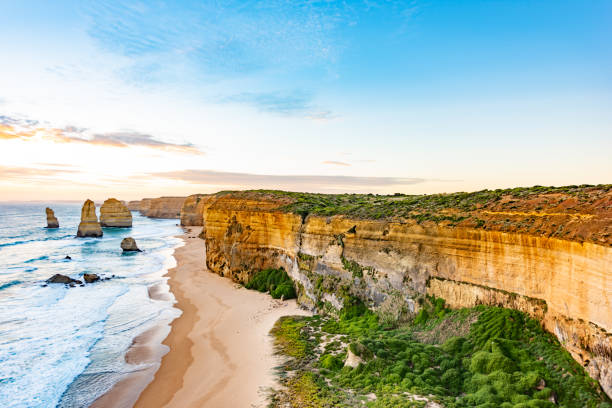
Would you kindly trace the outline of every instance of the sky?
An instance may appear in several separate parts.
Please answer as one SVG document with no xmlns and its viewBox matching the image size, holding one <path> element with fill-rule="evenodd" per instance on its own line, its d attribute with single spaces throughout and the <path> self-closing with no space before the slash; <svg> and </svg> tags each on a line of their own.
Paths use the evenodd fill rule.
<svg viewBox="0 0 612 408">
<path fill-rule="evenodd" d="M 275 188 L 295 191 L 421 194 L 528 186 L 612 183 L 612 2 L 605 0 L 576 1 L 380 0 L 349 1 L 311 0 L 88 1 L 84 0 L 0 1 L 0 200 L 101 200 L 112 196 L 126 200 L 165 195 L 184 195 L 232 189 Z"/>
</svg>

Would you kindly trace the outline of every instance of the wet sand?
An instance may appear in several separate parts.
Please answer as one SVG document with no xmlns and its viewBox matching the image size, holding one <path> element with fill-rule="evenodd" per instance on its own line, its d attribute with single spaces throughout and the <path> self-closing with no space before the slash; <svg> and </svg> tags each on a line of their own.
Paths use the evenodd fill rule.
<svg viewBox="0 0 612 408">
<path fill-rule="evenodd" d="M 169 270 L 169 285 L 177 301 L 175 306 L 182 311 L 182 315 L 172 322 L 170 332 L 163 343 L 170 351 L 162 357 L 160 369 L 156 371 L 152 382 L 154 368 L 140 371 L 120 382 L 109 392 L 96 401 L 93 407 L 128 407 L 134 405 L 140 408 L 173 407 L 187 408 L 210 407 L 263 407 L 267 406 L 266 391 L 275 385 L 274 368 L 279 362 L 273 354 L 272 340 L 268 333 L 276 320 L 283 315 L 308 314 L 297 306 L 295 300 L 282 302 L 267 295 L 246 289 L 207 270 L 205 264 L 205 242 L 197 237 L 202 227 L 191 227 L 183 237 L 185 245 L 176 249 L 174 255 L 178 266 Z M 131 364 L 138 364 L 160 358 L 152 343 L 159 340 L 160 332 L 150 331 L 136 338 L 132 347 L 126 355 L 126 361 Z M 154 297 L 155 289 L 150 294 Z"/>
</svg>

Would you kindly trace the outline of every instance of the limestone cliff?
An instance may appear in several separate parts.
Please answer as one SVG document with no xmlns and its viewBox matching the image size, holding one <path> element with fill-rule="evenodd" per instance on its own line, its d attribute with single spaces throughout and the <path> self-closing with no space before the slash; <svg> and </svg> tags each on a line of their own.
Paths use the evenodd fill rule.
<svg viewBox="0 0 612 408">
<path fill-rule="evenodd" d="M 195 194 L 190 196 L 185 199 L 180 212 L 181 226 L 203 226 L 203 216 L 205 209 L 214 195 L 206 194 Z"/>
<path fill-rule="evenodd" d="M 45 211 L 46 211 L 47 227 L 45 228 L 56 229 L 54 228 L 59 228 L 59 223 L 57 219 L 54 214 L 54 211 L 50 208 L 47 207 Z"/>
<path fill-rule="evenodd" d="M 497 305 L 519 309 L 541 320 L 545 328 L 556 335 L 566 348 L 602 386 L 606 394 L 612 395 L 612 187 L 605 186 L 597 188 L 578 188 L 562 192 L 556 191 L 520 193 L 503 192 L 492 199 L 474 203 L 471 195 L 449 202 L 449 197 L 362 197 L 367 202 L 375 202 L 366 214 L 362 208 L 351 209 L 341 203 L 342 197 L 330 199 L 317 195 L 304 198 L 278 192 L 244 192 L 220 194 L 211 200 L 204 213 L 208 269 L 241 282 L 246 282 L 254 271 L 269 267 L 284 267 L 297 284 L 300 303 L 315 308 L 342 308 L 345 295 L 357 296 L 374 308 L 399 300 L 411 312 L 417 311 L 419 297 L 430 295 L 444 298 L 451 307 L 473 306 L 479 304 Z M 319 215 L 334 212 L 335 207 L 350 215 Z M 334 208 L 321 204 L 323 200 L 336 203 Z M 400 216 L 396 213 L 407 206 L 408 211 Z"/>
<path fill-rule="evenodd" d="M 186 198 L 187 197 L 161 197 L 157 198 L 145 198 L 139 201 L 130 201 L 127 206 L 131 210 L 137 210 L 144 216 L 152 218 L 161 218 L 176 219 L 180 218 L 181 209 Z"/>
<path fill-rule="evenodd" d="M 81 221 L 78 227 L 77 237 L 101 237 L 103 233 L 95 211 L 95 205 L 93 201 L 88 199 L 85 202 L 82 208 L 81 217 Z"/>
<path fill-rule="evenodd" d="M 141 202 L 146 199 L 142 199 L 144 200 L 137 200 L 129 201 L 127 204 L 127 208 L 131 211 L 139 211 L 140 209 Z"/>
<path fill-rule="evenodd" d="M 120 201 L 114 198 L 108 198 L 102 205 L 100 209 L 100 223 L 102 227 L 118 227 L 127 228 L 132 227 L 132 216 L 130 210 Z"/>
</svg>

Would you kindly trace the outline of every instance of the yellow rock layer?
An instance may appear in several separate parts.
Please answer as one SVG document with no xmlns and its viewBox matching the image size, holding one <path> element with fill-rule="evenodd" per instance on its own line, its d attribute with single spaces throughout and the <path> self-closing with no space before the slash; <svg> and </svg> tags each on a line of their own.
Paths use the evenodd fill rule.
<svg viewBox="0 0 612 408">
<path fill-rule="evenodd" d="M 301 288 L 300 301 L 311 306 L 324 301 L 340 308 L 342 304 L 333 288 L 320 297 L 316 292 L 313 280 L 318 276 L 334 281 L 348 282 L 361 297 L 375 307 L 391 295 L 401 295 L 414 311 L 414 299 L 425 294 L 443 297 L 451 307 L 473 306 L 479 304 L 497 305 L 519 309 L 541 320 L 545 328 L 552 332 L 601 385 L 608 395 L 612 396 L 612 248 L 587 242 L 583 243 L 518 233 L 446 226 L 429 223 L 421 225 L 411 220 L 399 222 L 349 219 L 341 216 L 330 217 L 308 216 L 304 221 L 300 215 L 280 211 L 278 201 L 236 199 L 229 194 L 215 198 L 203 211 L 208 269 L 241 282 L 246 282 L 254 271 L 270 267 L 284 267 Z M 346 262 L 356 262 L 363 271 L 363 278 L 357 278 L 342 265 Z"/>
<path fill-rule="evenodd" d="M 100 209 L 100 223 L 102 227 L 132 227 L 132 216 L 130 210 L 120 201 L 114 198 L 108 198 L 103 204 Z"/>
<path fill-rule="evenodd" d="M 81 217 L 81 221 L 78 227 L 77 237 L 101 237 L 103 233 L 95 211 L 95 205 L 93 201 L 88 199 L 85 202 L 82 208 Z"/>
</svg>

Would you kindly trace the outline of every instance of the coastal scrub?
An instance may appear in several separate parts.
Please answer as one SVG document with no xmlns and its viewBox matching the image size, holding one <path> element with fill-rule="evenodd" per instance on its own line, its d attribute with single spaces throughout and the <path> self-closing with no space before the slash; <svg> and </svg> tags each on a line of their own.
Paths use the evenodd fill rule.
<svg viewBox="0 0 612 408">
<path fill-rule="evenodd" d="M 610 400 L 553 336 L 545 332 L 537 321 L 516 310 L 484 306 L 454 310 L 446 308 L 443 300 L 429 298 L 421 314 L 410 323 L 392 327 L 381 323 L 373 312 L 365 310 L 360 314 L 345 314 L 338 317 L 286 317 L 280 320 L 272 331 L 279 354 L 288 359 L 281 369 L 283 389 L 274 392 L 271 406 L 346 407 L 358 406 L 377 407 L 423 407 L 429 402 L 448 407 L 498 407 L 511 408 L 546 407 L 612 407 Z M 352 353 L 353 367 L 343 363 Z M 463 327 L 456 331 L 440 328 Z"/>
<path fill-rule="evenodd" d="M 284 269 L 265 269 L 257 272 L 245 286 L 247 288 L 256 290 L 262 292 L 269 292 L 272 297 L 276 299 L 282 298 L 287 299 L 291 299 L 296 297 L 296 294 L 293 282 Z"/>
</svg>

